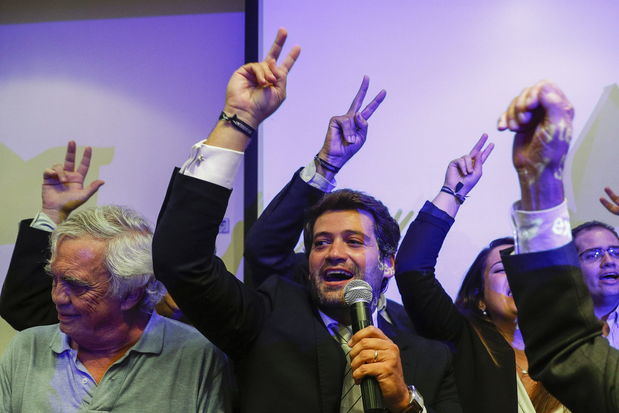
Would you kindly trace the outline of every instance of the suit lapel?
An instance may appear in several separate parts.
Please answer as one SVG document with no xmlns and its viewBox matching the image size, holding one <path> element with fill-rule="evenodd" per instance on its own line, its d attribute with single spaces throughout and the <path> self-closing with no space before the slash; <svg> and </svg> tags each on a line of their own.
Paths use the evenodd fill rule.
<svg viewBox="0 0 619 413">
<path fill-rule="evenodd" d="M 378 320 L 378 328 L 382 330 L 400 349 L 401 352 L 411 346 L 410 336 L 412 333 L 412 327 L 403 325 L 403 320 L 401 320 L 401 315 L 394 311 L 392 306 L 388 305 L 387 310 L 392 323 L 388 323 L 383 316 L 379 315 Z"/>
</svg>

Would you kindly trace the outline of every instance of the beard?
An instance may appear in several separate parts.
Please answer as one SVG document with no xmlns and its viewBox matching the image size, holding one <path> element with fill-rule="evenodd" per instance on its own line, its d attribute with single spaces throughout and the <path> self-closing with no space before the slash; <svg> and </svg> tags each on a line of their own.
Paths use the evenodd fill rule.
<svg viewBox="0 0 619 413">
<path fill-rule="evenodd" d="M 373 296 L 370 308 L 372 313 L 376 309 L 381 290 L 383 273 L 379 265 L 372 270 L 369 276 L 361 273 L 357 265 L 353 269 L 353 276 L 341 285 L 327 285 L 323 277 L 323 268 L 314 271 L 309 273 L 309 284 L 310 294 L 313 301 L 320 309 L 341 310 L 346 310 L 349 308 L 344 299 L 344 291 L 349 282 L 355 279 L 363 280 L 369 283 L 372 288 Z"/>
</svg>

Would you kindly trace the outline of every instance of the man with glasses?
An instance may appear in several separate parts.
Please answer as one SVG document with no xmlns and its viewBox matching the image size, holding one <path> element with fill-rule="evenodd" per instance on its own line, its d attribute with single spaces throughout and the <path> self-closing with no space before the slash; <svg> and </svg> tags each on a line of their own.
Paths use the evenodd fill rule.
<svg viewBox="0 0 619 413">
<path fill-rule="evenodd" d="M 619 348 L 619 314 L 618 310 L 619 300 L 619 236 L 613 227 L 598 221 L 589 221 L 573 229 L 572 234 L 579 258 L 579 262 L 582 272 L 584 281 L 590 292 L 593 300 L 595 314 L 604 324 L 603 332 L 613 347 Z"/>
</svg>

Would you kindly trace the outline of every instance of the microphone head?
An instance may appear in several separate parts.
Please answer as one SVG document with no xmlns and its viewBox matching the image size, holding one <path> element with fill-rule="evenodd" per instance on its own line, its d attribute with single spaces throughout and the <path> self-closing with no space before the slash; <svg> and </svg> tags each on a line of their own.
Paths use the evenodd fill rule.
<svg viewBox="0 0 619 413">
<path fill-rule="evenodd" d="M 346 286 L 344 290 L 344 299 L 345 303 L 349 306 L 357 302 L 371 303 L 373 298 L 373 294 L 371 286 L 367 282 L 363 280 L 358 279 L 354 279 L 349 282 Z"/>
</svg>

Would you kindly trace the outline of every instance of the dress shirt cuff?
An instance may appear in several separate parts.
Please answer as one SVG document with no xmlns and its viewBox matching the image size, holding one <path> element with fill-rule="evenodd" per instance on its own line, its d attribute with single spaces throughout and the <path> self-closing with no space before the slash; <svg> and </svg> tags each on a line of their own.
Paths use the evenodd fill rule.
<svg viewBox="0 0 619 413">
<path fill-rule="evenodd" d="M 34 218 L 29 226 L 32 228 L 48 232 L 53 232 L 57 226 L 55 222 L 46 214 L 44 212 L 40 211 Z"/>
<path fill-rule="evenodd" d="M 243 152 L 236 151 L 219 147 L 211 146 L 200 141 L 193 146 L 189 158 L 180 169 L 180 173 L 221 186 L 228 189 L 232 189 L 236 174 L 244 156 Z"/>
<path fill-rule="evenodd" d="M 519 202 L 515 203 L 512 208 L 512 219 L 514 227 L 515 237 L 515 253 L 517 254 L 544 251 L 555 249 L 563 246 L 567 244 L 572 240 L 567 201 L 564 199 L 562 203 L 552 208 L 538 211 L 529 211 L 519 210 Z"/>
<path fill-rule="evenodd" d="M 301 179 L 308 184 L 313 187 L 327 193 L 331 192 L 335 188 L 336 184 L 335 178 L 333 181 L 330 181 L 321 175 L 317 172 L 316 167 L 314 160 L 313 159 L 310 163 L 301 170 L 300 175 Z"/>
</svg>

